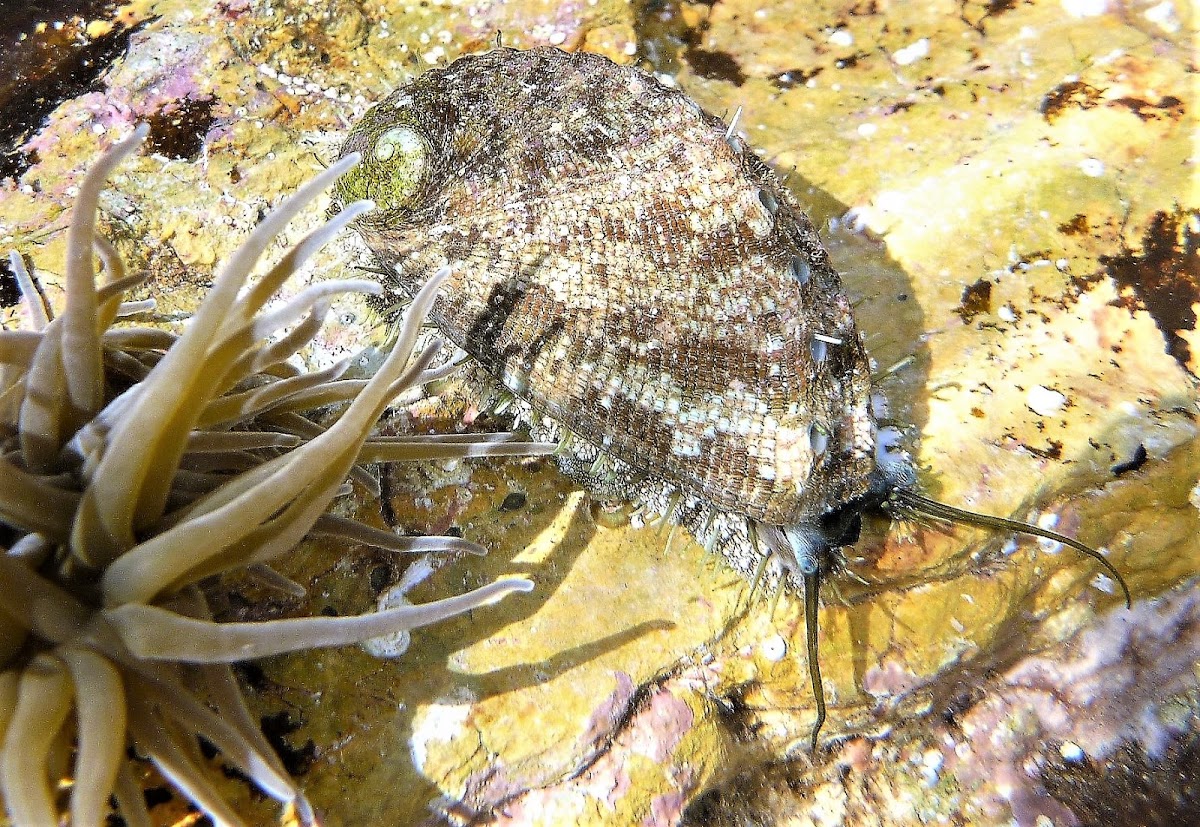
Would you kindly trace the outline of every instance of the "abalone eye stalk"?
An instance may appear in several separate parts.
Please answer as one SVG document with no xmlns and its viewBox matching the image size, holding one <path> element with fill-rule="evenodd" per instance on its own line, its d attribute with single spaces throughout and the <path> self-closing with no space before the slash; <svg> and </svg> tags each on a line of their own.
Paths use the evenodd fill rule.
<svg viewBox="0 0 1200 827">
<path fill-rule="evenodd" d="M 813 688 L 814 699 L 816 704 L 816 715 L 810 739 L 810 749 L 815 755 L 818 744 L 818 737 L 826 717 L 826 712 L 823 685 L 818 655 L 818 618 L 820 575 L 819 570 L 812 573 L 805 573 L 803 578 L 805 611 L 806 643 L 810 680 Z"/>
<path fill-rule="evenodd" d="M 891 496 L 896 504 L 917 513 L 952 522 L 963 523 L 1040 537 L 1061 543 L 1096 560 L 1121 587 L 1127 610 L 1132 608 L 1131 592 L 1123 576 L 1099 551 L 1079 541 L 1048 529 L 1020 521 L 990 515 L 986 515 L 959 508 L 924 497 L 910 490 L 896 489 Z"/>
<path fill-rule="evenodd" d="M 823 569 L 827 568 L 831 545 L 821 529 L 814 524 L 804 524 L 782 528 L 758 523 L 751 523 L 751 535 L 767 547 L 767 557 L 774 556 L 782 565 L 785 575 L 789 574 L 802 581 L 805 614 L 806 644 L 809 674 L 816 707 L 816 715 L 810 739 L 812 752 L 816 751 L 819 733 L 826 719 L 826 708 L 818 654 L 818 619 L 819 595 Z"/>
</svg>

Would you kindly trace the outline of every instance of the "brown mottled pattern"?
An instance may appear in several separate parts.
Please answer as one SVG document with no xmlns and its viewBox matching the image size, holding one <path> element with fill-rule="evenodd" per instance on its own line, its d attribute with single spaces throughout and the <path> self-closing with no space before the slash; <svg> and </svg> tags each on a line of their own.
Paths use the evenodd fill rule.
<svg viewBox="0 0 1200 827">
<path fill-rule="evenodd" d="M 363 150 L 366 175 L 387 164 L 372 153 L 384 132 L 402 124 L 419 133 L 430 158 L 416 195 L 401 208 L 381 209 L 359 221 L 359 230 L 404 291 L 411 293 L 444 263 L 454 270 L 432 315 L 445 334 L 530 405 L 641 473 L 698 495 L 713 506 L 779 525 L 799 523 L 862 492 L 874 462 L 867 361 L 843 291 L 811 223 L 773 173 L 717 119 L 647 75 L 594 55 L 500 49 L 425 74 L 372 110 L 356 128 L 343 151 Z M 794 257 L 808 265 L 804 284 L 794 276 Z"/>
</svg>

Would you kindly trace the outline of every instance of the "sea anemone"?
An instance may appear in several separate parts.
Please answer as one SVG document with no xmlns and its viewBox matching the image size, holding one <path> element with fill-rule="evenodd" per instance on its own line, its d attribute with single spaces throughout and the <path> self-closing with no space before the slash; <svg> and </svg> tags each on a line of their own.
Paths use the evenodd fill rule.
<svg viewBox="0 0 1200 827">
<path fill-rule="evenodd" d="M 110 812 L 110 794 L 127 825 L 149 825 L 148 809 L 126 759 L 129 744 L 204 811 L 222 824 L 242 823 L 205 774 L 198 735 L 304 824 L 314 821 L 311 809 L 250 715 L 229 663 L 313 647 L 341 645 L 442 620 L 533 586 L 526 578 L 506 578 L 452 598 L 357 616 L 218 623 L 210 616 L 199 581 L 233 569 L 245 569 L 285 589 L 303 590 L 267 566 L 310 534 L 334 535 L 399 552 L 446 548 L 483 553 L 475 544 L 456 538 L 405 538 L 326 512 L 335 497 L 349 490 L 346 477 L 373 485 L 361 463 L 407 459 L 543 453 L 552 447 L 520 442 L 507 433 L 458 436 L 434 441 L 420 437 L 370 437 L 390 399 L 445 372 L 432 366 L 437 342 L 414 354 L 420 326 L 445 273 L 419 291 L 404 316 L 390 354 L 370 380 L 341 380 L 348 363 L 306 374 L 288 361 L 317 334 L 335 294 L 381 290 L 369 280 L 334 280 L 314 284 L 289 300 L 266 306 L 305 259 L 372 204 L 354 203 L 292 248 L 258 280 L 247 283 L 264 249 L 299 211 L 358 161 L 347 157 L 316 177 L 267 217 L 226 263 L 182 334 L 113 324 L 152 303 L 122 301 L 147 276 L 127 273 L 113 246 L 95 234 L 99 193 L 110 171 L 145 139 L 144 126 L 106 153 L 84 179 L 68 233 L 65 310 L 54 318 L 19 256 L 10 256 L 35 329 L 0 331 L 0 688 L 0 788 L 10 819 L 21 826 L 59 823 L 59 780 L 69 776 L 69 814 L 73 825 L 100 825 Z M 334 407 L 323 424 L 302 414 Z M 96 256 L 106 276 L 97 286 Z"/>
</svg>

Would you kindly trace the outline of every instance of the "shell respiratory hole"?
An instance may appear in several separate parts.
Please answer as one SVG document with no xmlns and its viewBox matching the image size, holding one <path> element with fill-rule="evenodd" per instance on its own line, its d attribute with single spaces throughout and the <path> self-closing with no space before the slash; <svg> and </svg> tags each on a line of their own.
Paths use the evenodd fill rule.
<svg viewBox="0 0 1200 827">
<path fill-rule="evenodd" d="M 370 198 L 379 208 L 354 224 L 395 288 L 411 296 L 442 266 L 452 271 L 430 315 L 445 336 L 474 357 L 491 378 L 525 405 L 537 436 L 561 439 L 560 468 L 595 492 L 635 497 L 687 526 L 747 575 L 770 555 L 804 591 L 809 667 L 817 708 L 813 747 L 825 716 L 817 650 L 816 611 L 821 578 L 832 567 L 833 550 L 857 540 L 861 512 L 889 504 L 939 518 L 1049 536 L 1095 557 L 1126 588 L 1109 562 L 1087 546 L 1036 527 L 955 509 L 914 493 L 915 474 L 906 456 L 884 448 L 872 411 L 869 362 L 847 296 L 812 223 L 783 183 L 726 124 L 684 95 L 640 71 L 588 53 L 500 48 L 430 71 L 390 95 L 355 126 L 341 153 L 361 152 L 365 162 L 339 181 L 335 204 Z"/>
</svg>

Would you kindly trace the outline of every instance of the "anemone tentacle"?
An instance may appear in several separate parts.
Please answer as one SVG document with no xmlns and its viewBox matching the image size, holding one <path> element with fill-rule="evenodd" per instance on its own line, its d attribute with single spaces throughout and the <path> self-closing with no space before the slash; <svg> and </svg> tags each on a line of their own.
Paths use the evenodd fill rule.
<svg viewBox="0 0 1200 827">
<path fill-rule="evenodd" d="M 342 158 L 273 210 L 224 265 L 183 333 L 111 325 L 154 308 L 153 300 L 126 300 L 147 275 L 129 274 L 113 246 L 95 235 L 99 194 L 111 169 L 134 152 L 147 133 L 141 128 L 102 157 L 82 184 L 69 232 L 65 311 L 55 318 L 19 255 L 10 258 L 29 311 L 30 330 L 0 329 L 0 537 L 13 537 L 0 552 L 0 793 L 15 824 L 59 823 L 59 779 L 72 774 L 67 810 L 74 825 L 101 825 L 114 808 L 130 827 L 150 825 L 149 814 L 126 757 L 129 743 L 218 824 L 243 823 L 210 779 L 196 737 L 203 737 L 265 793 L 284 804 L 301 824 L 315 823 L 312 809 L 251 716 L 229 664 L 243 659 L 322 646 L 338 646 L 439 621 L 534 587 L 525 578 L 509 577 L 443 600 L 362 615 L 228 623 L 214 621 L 197 582 L 235 568 L 294 595 L 304 588 L 265 565 L 314 535 L 401 552 L 484 553 L 482 547 L 460 538 L 405 538 L 326 511 L 350 481 L 378 497 L 378 482 L 361 466 L 379 461 L 546 453 L 554 447 L 499 434 L 385 438 L 372 435 L 375 423 L 395 396 L 447 373 L 431 366 L 439 343 L 417 349 L 419 328 L 448 272 L 432 277 L 404 315 L 390 353 L 371 379 L 342 380 L 347 363 L 307 374 L 289 361 L 317 335 L 339 293 L 380 291 L 376 283 L 355 279 L 324 281 L 280 302 L 277 293 L 307 258 L 372 204 L 358 202 L 301 240 L 255 281 L 251 272 L 276 235 L 308 204 L 358 161 Z M 312 412 L 332 404 L 342 408 L 316 422 Z"/>
</svg>

